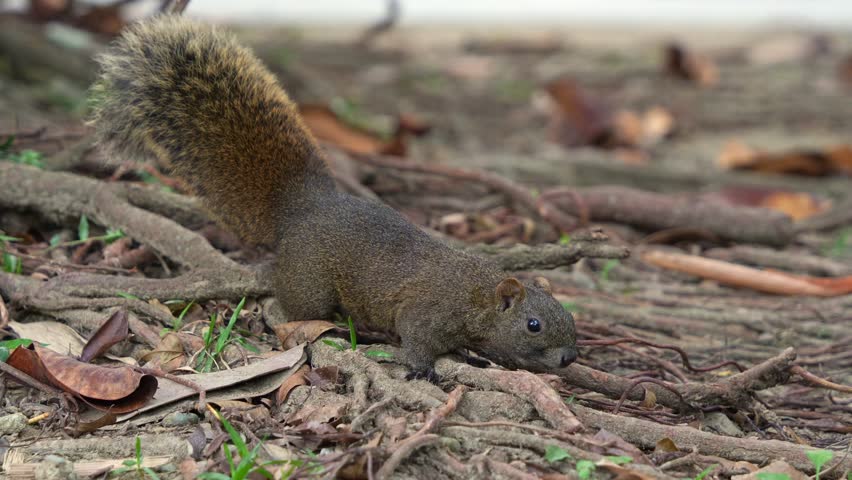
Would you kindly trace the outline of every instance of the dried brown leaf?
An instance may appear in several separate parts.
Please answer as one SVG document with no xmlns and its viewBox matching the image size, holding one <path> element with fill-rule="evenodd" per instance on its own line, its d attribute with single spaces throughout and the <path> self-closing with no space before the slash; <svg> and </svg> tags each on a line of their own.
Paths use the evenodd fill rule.
<svg viewBox="0 0 852 480">
<path fill-rule="evenodd" d="M 80 358 L 81 362 L 87 363 L 94 359 L 99 357 L 108 351 L 114 345 L 126 339 L 129 333 L 128 318 L 128 313 L 126 309 L 120 309 L 111 315 L 92 336 L 83 348 Z"/>
<path fill-rule="evenodd" d="M 708 58 L 691 51 L 682 45 L 675 43 L 669 43 L 664 50 L 664 70 L 668 74 L 691 82 L 701 87 L 711 87 L 717 85 L 719 80 L 718 69 L 714 62 Z"/>
<path fill-rule="evenodd" d="M 569 147 L 585 145 L 602 145 L 606 143 L 611 135 L 612 127 L 612 115 L 608 107 L 604 103 L 588 94 L 573 80 L 566 78 L 561 78 L 546 85 L 545 89 L 554 101 L 556 108 L 551 120 L 551 132 L 552 140 Z"/>
<path fill-rule="evenodd" d="M 300 367 L 297 371 L 286 379 L 277 390 L 275 404 L 278 406 L 285 402 L 291 391 L 298 386 L 303 385 L 307 385 L 308 381 L 306 377 L 307 373 L 311 371 L 311 367 L 306 364 Z"/>
<path fill-rule="evenodd" d="M 328 366 L 314 369 L 306 374 L 306 379 L 311 385 L 321 389 L 323 389 L 329 386 L 337 385 L 339 382 L 339 367 L 335 366 Z"/>
<path fill-rule="evenodd" d="M 671 438 L 666 437 L 656 442 L 654 450 L 655 453 L 665 452 L 670 453 L 681 451 L 680 450 Z"/>
<path fill-rule="evenodd" d="M 281 342 L 284 349 L 289 349 L 303 343 L 309 343 L 315 341 L 319 336 L 328 331 L 337 328 L 333 323 L 323 320 L 305 320 L 307 321 L 288 322 L 274 326 L 273 329 Z"/>
<path fill-rule="evenodd" d="M 38 356 L 32 347 L 18 347 L 13 350 L 7 360 L 7 364 L 25 373 L 36 380 L 49 385 L 51 384 L 51 380 L 47 374 Z"/>
<path fill-rule="evenodd" d="M 166 372 L 171 372 L 183 366 L 187 359 L 183 346 L 180 335 L 173 333 L 167 333 L 160 341 L 156 348 L 139 359 L 150 363 L 149 367 L 156 367 Z"/>
<path fill-rule="evenodd" d="M 822 213 L 830 209 L 831 203 L 827 201 L 819 201 L 814 196 L 807 193 L 781 192 L 770 193 L 761 203 L 761 206 L 785 213 L 794 220 L 797 221 Z"/>
<path fill-rule="evenodd" d="M 155 377 L 142 374 L 126 366 L 116 367 L 108 367 L 83 363 L 71 357 L 60 354 L 34 343 L 35 351 L 44 368 L 45 373 L 54 385 L 65 391 L 80 397 L 96 409 L 118 413 L 126 413 L 140 408 L 154 396 L 158 383 Z"/>
<path fill-rule="evenodd" d="M 820 149 L 795 149 L 777 152 L 767 152 L 746 145 L 733 139 L 727 143 L 717 159 L 717 164 L 722 168 L 754 171 L 762 173 L 803 175 L 808 176 L 824 176 L 838 174 L 852 174 L 852 146 L 844 144 L 832 146 Z"/>
</svg>

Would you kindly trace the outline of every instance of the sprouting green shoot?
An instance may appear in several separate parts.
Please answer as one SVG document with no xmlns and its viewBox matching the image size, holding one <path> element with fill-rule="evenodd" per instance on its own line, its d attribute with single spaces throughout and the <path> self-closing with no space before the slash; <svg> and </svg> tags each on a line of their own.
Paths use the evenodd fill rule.
<svg viewBox="0 0 852 480">
<path fill-rule="evenodd" d="M 190 301 L 181 311 L 178 317 L 174 319 L 171 327 L 166 327 L 161 330 L 160 335 L 163 336 L 169 332 L 178 332 L 183 326 L 183 321 L 190 308 L 194 305 L 194 301 Z"/>
<path fill-rule="evenodd" d="M 84 213 L 80 218 L 78 226 L 78 238 L 80 242 L 85 242 L 89 237 L 89 225 L 87 217 Z"/>
<path fill-rule="evenodd" d="M 715 464 L 710 466 L 709 466 L 699 473 L 694 479 L 695 480 L 702 480 L 708 475 L 715 469 L 719 466 Z"/>
<path fill-rule="evenodd" d="M 579 312 L 581 310 L 578 304 L 577 304 L 573 302 L 562 302 L 561 306 L 562 305 L 564 309 L 570 312 L 575 313 Z"/>
<path fill-rule="evenodd" d="M 578 460 L 576 464 L 577 474 L 578 478 L 582 480 L 588 480 L 596 469 L 596 465 L 593 461 L 587 460 Z"/>
<path fill-rule="evenodd" d="M 242 337 L 234 332 L 234 327 L 244 306 L 247 298 L 243 297 L 233 312 L 227 324 L 217 333 L 215 332 L 217 316 L 212 314 L 208 328 L 203 337 L 204 345 L 201 356 L 199 358 L 200 371 L 205 372 L 211 371 L 216 359 L 220 357 L 228 345 L 235 344 L 252 351 L 257 351 L 257 349 L 251 345 Z"/>
<path fill-rule="evenodd" d="M 393 358 L 393 355 L 390 353 L 378 350 L 369 350 L 364 353 L 368 357 L 380 359 L 388 359 Z"/>
<path fill-rule="evenodd" d="M 116 295 L 122 298 L 133 300 L 141 300 L 140 298 L 136 296 L 126 292 L 124 292 L 118 291 L 120 292 L 116 292 Z"/>
<path fill-rule="evenodd" d="M 0 146 L 0 160 L 20 164 L 32 166 L 39 168 L 43 168 L 43 163 L 42 161 L 43 155 L 39 152 L 32 150 L 25 149 L 17 153 L 13 153 L 11 149 L 15 139 L 15 136 L 9 136 Z"/>
<path fill-rule="evenodd" d="M 555 445 L 547 445 L 545 453 L 545 460 L 551 463 L 555 463 L 563 460 L 572 458 L 570 454 L 567 451 L 560 447 Z"/>
<path fill-rule="evenodd" d="M 159 480 L 159 478 L 155 472 L 149 467 L 143 466 L 143 457 L 141 445 L 141 439 L 137 436 L 135 439 L 135 459 L 128 459 L 123 462 L 124 466 L 112 471 L 111 474 L 117 476 L 130 471 L 136 471 L 140 479 L 143 479 L 146 475 L 154 480 Z"/>
<path fill-rule="evenodd" d="M 570 242 L 571 238 L 567 233 L 562 233 L 560 236 L 559 240 L 559 244 L 563 246 L 567 246 Z"/>
<path fill-rule="evenodd" d="M 600 275 L 600 280 L 603 282 L 608 282 L 610 272 L 621 263 L 618 259 L 609 259 L 604 265 L 601 270 Z"/>
<path fill-rule="evenodd" d="M 244 480 L 254 473 L 271 480 L 275 478 L 288 478 L 296 467 L 301 466 L 304 462 L 296 460 L 280 460 L 258 463 L 260 449 L 263 444 L 262 440 L 251 450 L 240 434 L 227 420 L 222 414 L 209 406 L 208 407 L 227 432 L 230 442 L 222 444 L 223 452 L 228 464 L 229 471 L 227 475 L 219 472 L 208 472 L 200 474 L 197 478 L 204 480 Z M 274 465 L 287 465 L 291 467 L 277 476 L 273 475 L 266 467 Z M 232 448 L 236 450 L 240 462 L 235 462 Z"/>
<path fill-rule="evenodd" d="M 22 272 L 22 263 L 19 257 L 7 252 L 3 252 L 3 271 L 8 273 L 19 274 Z"/>
<path fill-rule="evenodd" d="M 354 352 L 357 348 L 357 340 L 356 331 L 351 316 L 347 316 L 347 321 L 350 334 L 350 338 L 351 348 Z"/>
<path fill-rule="evenodd" d="M 332 347 L 340 351 L 342 351 L 346 349 L 344 346 L 337 342 L 333 340 L 329 339 L 323 339 L 323 343 Z"/>
<path fill-rule="evenodd" d="M 119 229 L 108 229 L 106 234 L 98 236 L 89 236 L 88 222 L 86 221 L 86 226 L 82 227 L 84 216 L 81 219 L 81 224 L 78 228 L 78 236 L 81 237 L 77 240 L 62 242 L 61 243 L 59 235 L 55 235 L 51 238 L 50 245 L 47 250 L 51 250 L 55 248 L 64 247 L 70 247 L 80 245 L 89 241 L 102 241 L 107 244 L 112 243 L 112 242 L 125 236 L 124 232 Z"/>
<path fill-rule="evenodd" d="M 823 466 L 833 458 L 834 452 L 827 450 L 813 450 L 805 453 L 814 466 L 815 470 L 815 479 L 819 480 L 820 476 Z"/>
</svg>

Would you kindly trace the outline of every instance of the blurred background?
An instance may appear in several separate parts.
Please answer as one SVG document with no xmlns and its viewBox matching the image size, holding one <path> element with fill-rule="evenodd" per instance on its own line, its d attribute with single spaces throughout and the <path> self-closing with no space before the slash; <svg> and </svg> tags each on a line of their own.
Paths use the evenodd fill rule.
<svg viewBox="0 0 852 480">
<path fill-rule="evenodd" d="M 742 183 L 724 175 L 734 170 L 784 170 L 788 173 L 827 176 L 825 180 L 759 178 L 760 185 L 781 186 L 821 196 L 807 201 L 814 211 L 847 188 L 844 178 L 852 168 L 848 153 L 852 67 L 852 1 L 738 1 L 678 2 L 662 0 L 598 2 L 562 1 L 334 1 L 291 2 L 206 0 L 188 2 L 187 15 L 230 26 L 263 59 L 298 103 L 315 134 L 327 143 L 349 152 L 394 154 L 419 161 L 481 167 L 536 186 L 619 183 L 657 191 L 679 191 Z M 82 135 L 86 89 L 96 73 L 91 58 L 130 21 L 158 12 L 163 1 L 6 0 L 2 5 L 0 36 L 0 130 L 7 132 L 57 127 L 66 135 Z M 39 145 L 46 156 L 63 145 Z M 680 180 L 661 181 L 658 172 Z M 17 145 L 22 148 L 27 137 L 18 135 Z"/>
</svg>

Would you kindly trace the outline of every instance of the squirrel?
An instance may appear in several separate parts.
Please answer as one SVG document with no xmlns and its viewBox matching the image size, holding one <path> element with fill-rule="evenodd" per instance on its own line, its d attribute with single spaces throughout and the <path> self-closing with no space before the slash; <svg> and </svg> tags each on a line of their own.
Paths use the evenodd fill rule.
<svg viewBox="0 0 852 480">
<path fill-rule="evenodd" d="M 403 360 L 411 369 L 406 378 L 426 378 L 435 382 L 434 360 L 439 355 L 467 348 L 507 368 L 546 371 L 567 366 L 577 358 L 574 319 L 553 296 L 548 281 L 541 277 L 522 283 L 485 259 L 455 249 L 429 235 L 382 202 L 363 199 L 338 190 L 319 146 L 302 121 L 296 105 L 257 57 L 228 33 L 178 16 L 158 15 L 131 26 L 97 59 L 101 72 L 91 90 L 92 116 L 97 141 L 112 155 L 154 159 L 186 182 L 217 221 L 248 242 L 272 244 L 277 253 L 273 276 L 275 293 L 289 321 L 332 318 L 338 312 L 373 330 L 395 331 L 401 341 Z"/>
</svg>

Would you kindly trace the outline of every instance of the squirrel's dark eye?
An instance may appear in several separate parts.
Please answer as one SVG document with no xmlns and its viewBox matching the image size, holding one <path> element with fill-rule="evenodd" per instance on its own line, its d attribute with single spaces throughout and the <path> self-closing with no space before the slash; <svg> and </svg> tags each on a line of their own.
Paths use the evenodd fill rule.
<svg viewBox="0 0 852 480">
<path fill-rule="evenodd" d="M 541 323 L 539 319 L 535 318 L 530 318 L 527 322 L 527 327 L 530 332 L 537 333 L 541 331 Z"/>
</svg>

